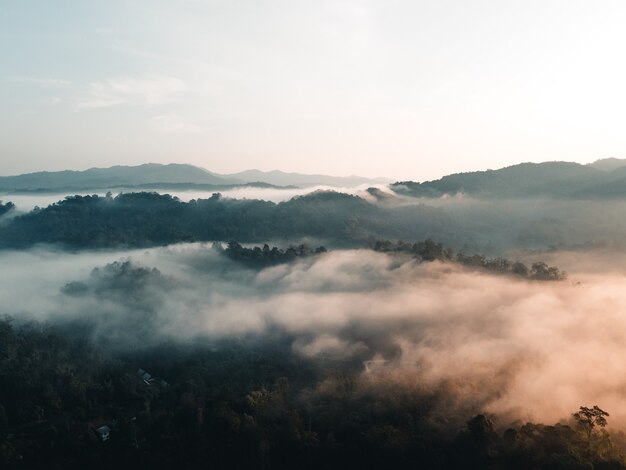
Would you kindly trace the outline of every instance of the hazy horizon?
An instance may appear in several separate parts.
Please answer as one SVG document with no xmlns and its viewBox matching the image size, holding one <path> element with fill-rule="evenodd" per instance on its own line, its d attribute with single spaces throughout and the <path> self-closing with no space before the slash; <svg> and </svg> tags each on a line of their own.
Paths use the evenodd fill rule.
<svg viewBox="0 0 626 470">
<path fill-rule="evenodd" d="M 146 161 L 130 164 L 120 163 L 103 166 L 80 166 L 69 168 L 62 168 L 54 170 L 46 169 L 37 169 L 30 171 L 19 173 L 0 173 L 0 177 L 7 176 L 16 176 L 33 173 L 44 172 L 71 171 L 75 171 L 79 172 L 94 169 L 117 167 L 132 167 L 146 165 L 162 165 L 177 164 L 194 166 L 220 176 L 230 176 L 249 171 L 260 171 L 264 173 L 280 172 L 288 174 L 319 175 L 338 177 L 360 177 L 372 179 L 386 178 L 394 181 L 409 180 L 419 182 L 427 179 L 399 177 L 395 178 L 386 174 L 372 175 L 365 175 L 358 172 L 348 172 L 344 174 L 330 171 L 324 172 L 313 172 L 309 173 L 281 168 L 272 168 L 265 170 L 254 167 L 247 168 L 233 172 L 225 173 L 218 172 L 209 167 L 183 161 L 162 162 Z M 531 161 L 523 160 L 500 166 L 486 168 L 475 168 L 462 171 L 454 171 L 429 178 L 432 180 L 436 180 L 452 174 L 471 172 L 479 172 L 491 170 L 495 170 L 528 163 L 577 163 L 581 165 L 590 165 L 600 160 L 608 160 L 613 159 L 622 160 L 626 160 L 626 158 L 614 157 L 603 157 L 591 161 L 583 162 L 579 162 L 564 160 L 557 160 Z"/>
<path fill-rule="evenodd" d="M 156 1 L 61 2 L 49 3 L 27 0 L 4 4 L 0 13 L 0 98 L 4 104 L 0 113 L 0 173 L 7 174 L 145 163 L 191 163 L 218 173 L 233 173 L 251 168 L 306 173 L 430 180 L 451 173 L 508 166 L 515 163 L 560 160 L 588 163 L 599 158 L 626 156 L 624 118 L 626 66 L 618 58 L 625 39 L 626 4 L 616 1 L 594 3 L 558 0 L 511 5 L 489 0 L 466 2 L 351 1 L 230 3 L 216 0 Z"/>
</svg>

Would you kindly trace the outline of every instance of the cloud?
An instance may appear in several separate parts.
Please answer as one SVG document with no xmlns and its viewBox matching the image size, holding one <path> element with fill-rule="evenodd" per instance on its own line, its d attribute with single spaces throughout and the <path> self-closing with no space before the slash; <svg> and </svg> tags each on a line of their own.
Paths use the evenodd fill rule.
<svg viewBox="0 0 626 470">
<path fill-rule="evenodd" d="M 43 320 L 62 326 L 79 322 L 91 326 L 93 340 L 113 348 L 148 346 L 165 341 L 210 341 L 227 338 L 249 340 L 278 337 L 290 344 L 291 353 L 319 362 L 338 361 L 358 377 L 359 388 L 377 393 L 421 393 L 442 396 L 439 413 L 466 417 L 479 412 L 495 413 L 507 422 L 519 419 L 550 423 L 566 417 L 581 404 L 598 404 L 611 412 L 612 424 L 626 427 L 625 344 L 622 332 L 626 330 L 626 278 L 617 258 L 609 275 L 586 269 L 584 258 L 591 266 L 599 259 L 608 264 L 611 258 L 579 253 L 574 264 L 561 266 L 570 271 L 570 282 L 533 282 L 468 270 L 450 263 L 419 263 L 412 259 L 363 250 L 338 251 L 258 271 L 242 267 L 203 244 L 189 244 L 143 251 L 71 254 L 38 250 L 26 253 L 0 252 L 0 263 L 13 269 L 0 277 L 0 295 L 4 300 L 0 313 Z M 315 393 L 332 388 L 331 378 L 323 376 Z M 551 262 L 569 262 L 573 256 L 552 254 Z"/>
<path fill-rule="evenodd" d="M 173 77 L 152 76 L 143 78 L 121 78 L 90 82 L 88 92 L 78 103 L 79 108 L 104 108 L 124 105 L 145 106 L 157 106 L 174 101 L 179 95 L 187 90 L 187 86 L 183 80 Z"/>
</svg>

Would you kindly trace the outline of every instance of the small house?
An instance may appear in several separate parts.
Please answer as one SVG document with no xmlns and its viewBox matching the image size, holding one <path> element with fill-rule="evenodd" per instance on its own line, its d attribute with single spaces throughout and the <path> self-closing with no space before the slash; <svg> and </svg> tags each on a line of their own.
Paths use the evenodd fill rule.
<svg viewBox="0 0 626 470">
<path fill-rule="evenodd" d="M 104 442 L 108 441 L 110 437 L 110 433 L 111 429 L 107 426 L 106 425 L 96 429 L 97 434 L 100 438 L 102 442 Z"/>
<path fill-rule="evenodd" d="M 139 376 L 143 381 L 146 385 L 150 385 L 154 380 L 154 378 L 147 372 L 140 368 L 137 372 Z"/>
</svg>

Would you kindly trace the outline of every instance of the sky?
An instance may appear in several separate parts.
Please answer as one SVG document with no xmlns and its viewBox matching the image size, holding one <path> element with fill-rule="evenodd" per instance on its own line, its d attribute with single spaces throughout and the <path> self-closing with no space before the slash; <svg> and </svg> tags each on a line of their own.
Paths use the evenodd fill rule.
<svg viewBox="0 0 626 470">
<path fill-rule="evenodd" d="M 622 56 L 626 38 L 626 1 L 528 0 L 523 2 L 496 0 L 362 0 L 343 1 L 257 0 L 0 0 L 0 175 L 46 170 L 78 169 L 119 164 L 186 162 L 224 174 L 252 168 L 343 175 L 383 176 L 422 181 L 455 172 L 497 168 L 521 162 L 563 160 L 585 163 L 608 157 L 626 157 L 626 62 Z"/>
</svg>

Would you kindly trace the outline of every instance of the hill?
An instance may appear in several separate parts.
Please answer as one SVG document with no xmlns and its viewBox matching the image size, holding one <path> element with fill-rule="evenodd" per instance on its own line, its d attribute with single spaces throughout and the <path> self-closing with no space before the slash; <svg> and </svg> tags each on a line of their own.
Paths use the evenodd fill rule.
<svg viewBox="0 0 626 470">
<path fill-rule="evenodd" d="M 440 210 L 423 207 L 414 207 L 408 218 L 377 207 L 358 197 L 334 192 L 316 192 L 277 204 L 268 201 L 222 198 L 218 193 L 210 198 L 183 202 L 169 195 L 143 192 L 121 194 L 116 197 L 82 196 L 71 196 L 48 207 L 15 217 L 0 227 L 0 247 L 26 248 L 38 243 L 59 244 L 75 248 L 144 247 L 191 241 L 237 240 L 245 243 L 308 237 L 331 240 L 340 244 L 361 244 L 371 238 L 385 237 L 393 239 L 413 237 L 428 238 L 432 232 L 442 233 L 435 227 L 441 222 Z"/>
<path fill-rule="evenodd" d="M 350 187 L 362 184 L 389 183 L 393 180 L 383 178 L 371 179 L 356 176 L 340 177 L 321 175 L 310 175 L 277 171 L 266 172 L 251 170 L 229 175 L 218 174 L 199 167 L 187 164 L 158 164 L 151 163 L 135 166 L 115 166 L 107 168 L 93 168 L 82 171 L 37 172 L 12 176 L 0 176 L 0 192 L 21 192 L 46 191 L 53 192 L 115 189 L 119 188 L 138 189 L 201 189 L 198 185 L 204 185 L 206 189 L 221 190 L 228 186 L 251 184 L 258 186 L 277 187 L 309 187 L 319 185 L 339 187 Z"/>
<path fill-rule="evenodd" d="M 252 182 L 260 181 L 271 184 L 281 186 L 289 186 L 308 187 L 320 185 L 336 187 L 351 187 L 363 184 L 387 184 L 393 181 L 387 178 L 367 178 L 353 175 L 345 177 L 322 175 L 312 175 L 296 173 L 289 173 L 276 170 L 266 172 L 254 169 L 228 175 L 223 175 L 232 178 Z"/>
<path fill-rule="evenodd" d="M 418 183 L 411 181 L 398 182 L 391 185 L 392 189 L 399 194 L 417 197 L 431 197 L 452 196 L 461 194 L 481 198 L 535 198 L 578 199 L 613 199 L 626 197 L 626 167 L 618 167 L 611 171 L 599 169 L 593 166 L 569 162 L 546 162 L 544 163 L 524 163 L 496 170 L 492 170 L 453 174 L 437 180 Z"/>
<path fill-rule="evenodd" d="M 93 168 L 82 171 L 37 172 L 13 176 L 6 176 L 0 177 L 0 190 L 7 191 L 57 190 L 62 191 L 70 190 L 103 189 L 122 186 L 136 186 L 149 184 L 164 183 L 172 184 L 179 183 L 226 185 L 241 184 L 245 181 L 220 176 L 198 167 L 186 164 L 170 164 L 166 165 L 154 164 L 145 164 L 137 166 L 115 166 L 108 168 Z"/>
<path fill-rule="evenodd" d="M 621 168 L 626 167 L 626 159 L 612 158 L 606 158 L 604 159 L 600 159 L 592 163 L 588 164 L 588 166 L 592 167 L 599 170 L 606 171 L 612 171 Z"/>
</svg>

